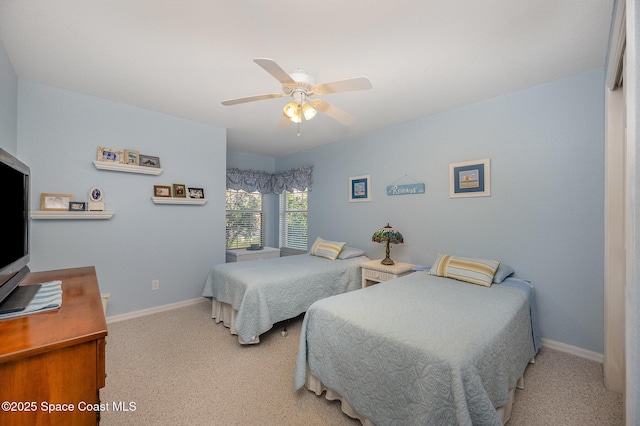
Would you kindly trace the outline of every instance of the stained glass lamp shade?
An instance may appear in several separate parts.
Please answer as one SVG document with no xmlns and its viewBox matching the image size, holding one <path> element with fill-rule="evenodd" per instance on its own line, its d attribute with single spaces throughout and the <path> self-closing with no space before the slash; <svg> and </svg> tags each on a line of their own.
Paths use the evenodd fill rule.
<svg viewBox="0 0 640 426">
<path fill-rule="evenodd" d="M 386 257 L 381 262 L 382 264 L 387 265 L 394 265 L 394 261 L 390 257 L 390 244 L 399 244 L 403 243 L 403 235 L 398 231 L 388 224 L 384 227 L 379 229 L 374 233 L 372 237 L 372 241 L 383 244 L 387 243 L 386 244 Z"/>
</svg>

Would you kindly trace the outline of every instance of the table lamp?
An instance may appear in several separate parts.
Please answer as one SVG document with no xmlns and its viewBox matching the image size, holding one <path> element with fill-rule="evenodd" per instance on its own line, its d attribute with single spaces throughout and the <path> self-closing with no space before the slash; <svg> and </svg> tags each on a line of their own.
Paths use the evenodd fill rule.
<svg viewBox="0 0 640 426">
<path fill-rule="evenodd" d="M 395 229 L 388 223 L 385 227 L 379 229 L 374 233 L 372 237 L 372 241 L 379 243 L 386 243 L 386 257 L 381 262 L 382 264 L 387 265 L 394 265 L 394 261 L 390 257 L 390 243 L 397 244 L 403 243 L 403 237 L 401 233 Z"/>
</svg>

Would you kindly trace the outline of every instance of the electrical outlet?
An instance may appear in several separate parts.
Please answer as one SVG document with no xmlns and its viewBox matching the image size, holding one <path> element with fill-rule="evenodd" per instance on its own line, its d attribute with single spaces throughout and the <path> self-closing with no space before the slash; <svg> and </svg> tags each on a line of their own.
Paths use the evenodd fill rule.
<svg viewBox="0 0 640 426">
<path fill-rule="evenodd" d="M 158 290 L 159 288 L 159 280 L 155 279 L 157 280 L 152 280 L 152 290 Z"/>
</svg>

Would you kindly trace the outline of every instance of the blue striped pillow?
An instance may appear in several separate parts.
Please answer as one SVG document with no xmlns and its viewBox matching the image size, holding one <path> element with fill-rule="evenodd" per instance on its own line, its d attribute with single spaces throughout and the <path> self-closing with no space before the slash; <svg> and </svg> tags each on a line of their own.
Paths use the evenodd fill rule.
<svg viewBox="0 0 640 426">
<path fill-rule="evenodd" d="M 326 258 L 331 260 L 335 260 L 339 255 L 346 243 L 344 242 L 339 242 L 323 240 L 321 237 L 317 237 L 311 249 L 310 254 L 317 256 Z"/>
<path fill-rule="evenodd" d="M 500 261 L 479 258 L 457 257 L 451 255 L 439 254 L 429 273 L 433 275 L 459 280 L 483 286 L 490 287 L 493 281 L 496 271 L 500 265 Z"/>
</svg>

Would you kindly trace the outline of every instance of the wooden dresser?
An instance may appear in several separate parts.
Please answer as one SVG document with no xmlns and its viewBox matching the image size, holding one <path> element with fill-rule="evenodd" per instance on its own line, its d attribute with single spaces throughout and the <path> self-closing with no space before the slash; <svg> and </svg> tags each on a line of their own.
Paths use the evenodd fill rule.
<svg viewBox="0 0 640 426">
<path fill-rule="evenodd" d="M 61 279 L 63 293 L 62 304 L 59 309 L 46 312 L 30 314 L 10 319 L 0 320 L 0 419 L 0 425 L 93 425 L 99 423 L 99 390 L 105 386 L 105 340 L 107 329 L 98 283 L 94 266 L 32 273 L 24 280 L 22 285 L 41 283 Z"/>
</svg>

